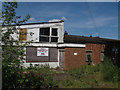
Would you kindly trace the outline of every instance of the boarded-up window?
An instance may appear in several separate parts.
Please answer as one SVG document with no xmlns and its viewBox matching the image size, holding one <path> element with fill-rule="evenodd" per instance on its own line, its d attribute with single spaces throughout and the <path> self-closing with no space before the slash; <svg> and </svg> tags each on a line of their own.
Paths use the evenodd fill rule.
<svg viewBox="0 0 120 90">
<path fill-rule="evenodd" d="M 42 48 L 42 47 L 27 47 L 27 49 L 26 49 L 27 62 L 57 62 L 58 61 L 58 49 L 57 48 L 48 48 L 48 55 L 47 56 L 37 56 L 37 48 Z M 44 48 L 44 47 L 43 48 Z"/>
<path fill-rule="evenodd" d="M 49 53 L 50 57 L 50 61 L 56 61 L 58 58 L 58 52 L 57 48 L 50 48 L 50 52 Z"/>
<path fill-rule="evenodd" d="M 20 29 L 19 33 L 20 31 L 20 34 L 19 39 L 22 40 L 27 40 L 27 29 Z"/>
</svg>

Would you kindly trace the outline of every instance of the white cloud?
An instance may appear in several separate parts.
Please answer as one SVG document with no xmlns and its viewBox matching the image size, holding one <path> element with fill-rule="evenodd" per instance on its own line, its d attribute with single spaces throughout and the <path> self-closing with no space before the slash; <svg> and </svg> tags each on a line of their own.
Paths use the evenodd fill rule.
<svg viewBox="0 0 120 90">
<path fill-rule="evenodd" d="M 63 16 L 63 17 L 60 18 L 63 20 L 67 20 L 67 18 Z"/>
<path fill-rule="evenodd" d="M 29 21 L 36 21 L 36 19 L 34 18 L 30 18 Z"/>
<path fill-rule="evenodd" d="M 62 21 L 59 19 L 53 19 L 51 20 L 47 21 L 49 22 L 53 22 Z"/>
<path fill-rule="evenodd" d="M 63 20 L 67 20 L 67 18 L 63 16 L 64 17 L 62 17 L 59 19 L 54 19 L 47 21 L 50 22 L 55 22 Z"/>
</svg>

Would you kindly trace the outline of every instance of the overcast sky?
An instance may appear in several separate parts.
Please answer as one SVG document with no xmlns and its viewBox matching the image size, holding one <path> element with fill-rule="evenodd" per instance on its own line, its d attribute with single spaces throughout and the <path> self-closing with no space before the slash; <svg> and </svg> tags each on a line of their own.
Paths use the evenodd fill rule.
<svg viewBox="0 0 120 90">
<path fill-rule="evenodd" d="M 69 34 L 74 35 L 90 36 L 91 33 L 94 36 L 99 36 L 103 38 L 107 38 L 118 39 L 118 3 L 112 2 L 96 2 L 98 3 L 92 2 L 78 2 L 73 3 L 66 2 L 60 3 L 56 3 L 50 2 L 52 3 L 36 2 L 19 2 L 18 4 L 18 8 L 16 9 L 17 13 L 17 15 L 19 15 L 23 17 L 25 17 L 26 14 L 30 14 L 31 16 L 29 22 L 45 22 L 51 20 L 64 20 L 65 22 L 64 27 L 65 25 L 65 30 L 67 30 Z"/>
</svg>

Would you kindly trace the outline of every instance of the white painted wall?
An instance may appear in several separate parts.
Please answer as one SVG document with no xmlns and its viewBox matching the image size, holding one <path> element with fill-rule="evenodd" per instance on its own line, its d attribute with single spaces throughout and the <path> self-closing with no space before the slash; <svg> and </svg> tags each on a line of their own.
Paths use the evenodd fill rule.
<svg viewBox="0 0 120 90">
<path fill-rule="evenodd" d="M 29 41 L 33 40 L 33 42 L 39 42 L 39 32 L 40 28 L 49 27 L 52 29 L 53 28 L 58 28 L 58 35 L 59 39 L 58 37 L 58 43 L 63 43 L 64 33 L 64 22 L 61 22 L 57 23 L 51 23 L 37 24 L 26 25 L 22 25 L 18 27 L 17 25 L 16 28 L 27 28 L 27 41 Z M 19 33 L 15 33 L 11 35 L 13 36 L 15 40 L 18 40 L 19 38 Z M 30 32 L 34 33 L 31 37 Z M 2 29 L 5 30 L 6 30 L 6 28 Z"/>
<path fill-rule="evenodd" d="M 33 40 L 33 42 L 39 42 L 39 28 L 31 28 L 33 29 L 29 28 L 27 30 L 27 41 L 29 41 Z M 31 31 L 33 33 L 32 36 L 30 35 Z"/>
<path fill-rule="evenodd" d="M 59 66 L 59 62 L 39 62 L 33 63 L 34 62 L 31 63 L 34 67 L 35 64 L 44 65 L 49 65 L 51 69 L 52 68 L 55 68 Z M 23 64 L 24 67 L 29 67 L 30 65 L 30 63 L 24 63 Z"/>
<path fill-rule="evenodd" d="M 39 42 L 39 32 L 40 28 L 46 27 L 50 27 L 51 29 L 54 28 L 58 28 L 58 43 L 63 43 L 64 33 L 64 22 L 59 22 L 61 23 L 53 23 L 39 24 L 25 25 L 21 25 L 20 28 L 27 28 L 27 34 L 28 32 L 27 37 L 27 41 L 33 40 L 33 42 Z M 33 32 L 34 33 L 32 37 L 30 34 L 30 32 Z M 18 35 L 16 34 L 13 36 L 15 37 Z"/>
</svg>

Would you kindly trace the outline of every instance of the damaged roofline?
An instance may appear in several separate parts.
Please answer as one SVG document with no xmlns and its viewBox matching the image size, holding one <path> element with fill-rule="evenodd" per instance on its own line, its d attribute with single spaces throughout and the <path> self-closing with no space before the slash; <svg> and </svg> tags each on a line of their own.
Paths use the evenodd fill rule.
<svg viewBox="0 0 120 90">
<path fill-rule="evenodd" d="M 48 22 L 44 22 L 32 23 L 27 23 L 16 25 L 17 24 L 10 25 L 13 26 L 17 26 L 26 25 L 30 25 L 39 24 L 43 24 L 56 23 L 60 23 L 64 22 L 64 20 L 60 20 L 60 21 Z M 7 25 L 1 25 L 4 26 L 9 26 Z"/>
</svg>

